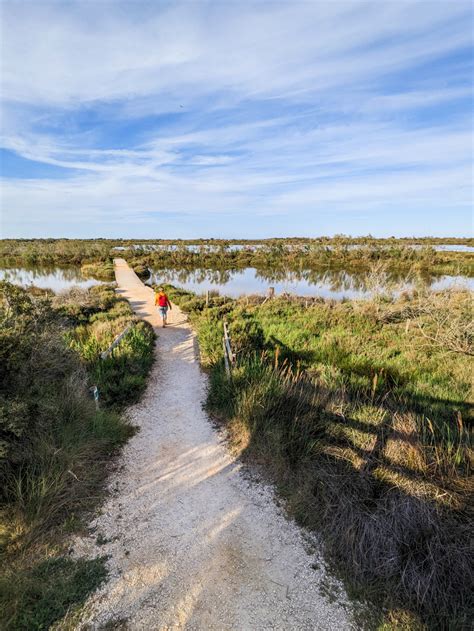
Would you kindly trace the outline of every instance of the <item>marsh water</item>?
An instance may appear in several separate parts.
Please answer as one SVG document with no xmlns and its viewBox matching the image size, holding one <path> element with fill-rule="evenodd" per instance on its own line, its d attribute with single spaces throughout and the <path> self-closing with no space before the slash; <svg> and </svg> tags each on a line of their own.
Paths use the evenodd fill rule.
<svg viewBox="0 0 474 631">
<path fill-rule="evenodd" d="M 4 280 L 25 287 L 31 286 L 31 285 L 45 289 L 50 289 L 56 293 L 70 289 L 74 287 L 87 288 L 96 285 L 101 284 L 101 281 L 83 276 L 79 267 L 34 267 L 30 268 L 0 268 L 0 280 Z"/>
<path fill-rule="evenodd" d="M 258 270 L 254 268 L 247 268 L 240 270 L 185 269 L 177 270 L 151 270 L 147 284 L 169 283 L 197 293 L 204 293 L 209 290 L 232 297 L 253 294 L 265 294 L 269 287 L 273 287 L 276 294 L 286 293 L 296 295 L 340 299 L 357 299 L 369 297 L 377 293 L 395 293 L 422 287 L 430 287 L 435 290 L 456 287 L 474 291 L 474 279 L 463 276 L 430 276 L 410 278 L 394 274 L 371 275 L 350 273 L 343 270 L 306 270 L 295 272 L 276 270 Z M 0 280 L 4 280 L 27 287 L 32 285 L 42 288 L 48 288 L 56 292 L 66 291 L 74 287 L 86 288 L 103 282 L 83 276 L 79 267 L 46 267 L 20 268 L 0 268 Z"/>
<path fill-rule="evenodd" d="M 276 294 L 285 293 L 302 296 L 316 296 L 339 300 L 344 298 L 351 299 L 365 298 L 377 293 L 398 293 L 416 288 L 427 287 L 437 290 L 455 287 L 474 291 L 474 279 L 462 276 L 446 276 L 415 278 L 391 275 L 352 274 L 343 270 L 306 271 L 296 272 L 259 271 L 254 268 L 246 268 L 238 271 L 197 269 L 193 270 L 152 270 L 147 284 L 169 283 L 197 293 L 216 290 L 221 294 L 236 297 L 248 294 L 262 294 L 267 292 L 269 287 L 273 287 Z"/>
</svg>

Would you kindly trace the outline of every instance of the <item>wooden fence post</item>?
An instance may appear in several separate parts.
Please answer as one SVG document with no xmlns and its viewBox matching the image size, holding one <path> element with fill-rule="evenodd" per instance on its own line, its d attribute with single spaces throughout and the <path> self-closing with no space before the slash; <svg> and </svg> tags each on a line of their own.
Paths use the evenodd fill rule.
<svg viewBox="0 0 474 631">
<path fill-rule="evenodd" d="M 91 392 L 94 399 L 96 410 L 100 409 L 99 408 L 99 391 L 97 385 L 95 385 L 88 389 L 91 391 Z"/>
<path fill-rule="evenodd" d="M 224 329 L 223 344 L 224 357 L 226 372 L 229 378 L 231 376 L 231 371 L 233 362 L 235 358 L 231 348 L 231 343 L 227 326 L 227 324 L 224 320 L 223 325 Z"/>
<path fill-rule="evenodd" d="M 267 291 L 267 294 L 263 302 L 262 301 L 262 305 L 266 303 L 269 300 L 273 298 L 275 294 L 275 290 L 274 287 L 269 287 Z"/>
<path fill-rule="evenodd" d="M 226 344 L 225 342 L 225 338 L 223 339 L 223 343 L 224 359 L 226 372 L 228 377 L 230 377 L 231 373 L 229 362 L 227 354 Z"/>
</svg>

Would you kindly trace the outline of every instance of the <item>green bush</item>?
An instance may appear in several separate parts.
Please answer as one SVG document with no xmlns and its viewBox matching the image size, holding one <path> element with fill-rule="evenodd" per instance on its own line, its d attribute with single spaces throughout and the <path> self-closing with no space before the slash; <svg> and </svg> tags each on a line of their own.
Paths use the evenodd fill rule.
<svg viewBox="0 0 474 631">
<path fill-rule="evenodd" d="M 89 278 L 95 278 L 100 280 L 111 281 L 115 280 L 114 266 L 112 261 L 109 260 L 104 262 L 90 262 L 84 263 L 81 267 L 81 273 L 84 277 Z"/>
<path fill-rule="evenodd" d="M 153 361 L 154 330 L 145 322 L 136 322 L 127 304 L 117 298 L 111 288 L 104 287 L 53 297 L 45 293 L 29 292 L 6 283 L 0 283 L 0 547 L 1 563 L 0 580 L 2 613 L 8 629 L 44 629 L 84 601 L 87 594 L 99 584 L 105 575 L 102 562 L 77 561 L 61 558 L 43 560 L 45 556 L 61 551 L 61 534 L 98 503 L 107 473 L 105 463 L 135 430 L 118 411 L 124 406 L 137 399 L 145 386 L 146 378 Z M 108 359 L 100 360 L 100 354 L 127 324 L 134 325 Z M 99 410 L 88 392 L 90 385 L 98 385 L 101 396 Z"/>
<path fill-rule="evenodd" d="M 66 346 L 63 335 L 65 324 L 61 309 L 55 311 L 49 298 L 32 299 L 25 291 L 3 282 L 2 290 L 0 354 L 2 358 L 2 381 L 0 389 L 0 468 L 2 500 L 21 509 L 27 518 L 51 518 L 54 512 L 50 508 L 66 489 L 75 485 L 75 478 L 67 472 L 82 466 L 83 449 L 105 454 L 130 435 L 130 428 L 114 413 L 96 410 L 88 391 L 90 381 L 86 368 L 75 353 Z M 90 344 L 83 340 L 86 355 L 90 351 Z M 77 327 L 82 332 L 84 324 Z"/>
</svg>

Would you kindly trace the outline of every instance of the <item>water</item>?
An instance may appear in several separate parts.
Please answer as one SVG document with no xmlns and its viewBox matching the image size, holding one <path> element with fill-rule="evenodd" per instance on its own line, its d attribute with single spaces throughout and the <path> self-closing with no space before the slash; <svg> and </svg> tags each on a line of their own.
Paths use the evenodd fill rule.
<svg viewBox="0 0 474 631">
<path fill-rule="evenodd" d="M 437 290 L 452 288 L 468 289 L 474 292 L 474 279 L 461 276 L 444 276 L 408 281 L 402 277 L 387 275 L 375 277 L 369 274 L 351 274 L 345 271 L 328 271 L 320 272 L 314 271 L 292 272 L 260 272 L 252 267 L 237 271 L 203 270 L 154 270 L 147 284 L 169 283 L 197 293 L 216 290 L 223 295 L 234 297 L 252 294 L 265 294 L 269 287 L 273 287 L 276 294 L 288 293 L 292 295 L 331 298 L 338 300 L 367 298 L 375 294 L 384 292 L 397 293 L 422 285 Z"/>
<path fill-rule="evenodd" d="M 98 280 L 84 277 L 81 273 L 80 268 L 75 267 L 67 268 L 39 268 L 4 268 L 0 269 L 0 280 L 5 280 L 17 285 L 25 287 L 32 285 L 46 289 L 50 289 L 56 293 L 69 290 L 73 287 L 86 288 L 103 283 Z"/>
<path fill-rule="evenodd" d="M 282 271 L 258 271 L 252 267 L 237 271 L 196 269 L 192 270 L 153 270 L 149 283 L 170 283 L 197 293 L 215 290 L 224 295 L 235 297 L 252 294 L 265 294 L 269 287 L 274 287 L 276 294 L 286 293 L 302 296 L 315 296 L 339 300 L 343 298 L 356 299 L 369 297 L 375 293 L 387 292 L 398 293 L 404 290 L 410 290 L 419 285 L 428 286 L 435 290 L 457 287 L 474 291 L 474 279 L 461 276 L 440 276 L 408 281 L 403 276 L 386 274 L 375 276 L 368 274 L 353 274 L 339 270 L 290 272 Z M 101 283 L 101 281 L 84 277 L 78 267 L 62 268 L 39 268 L 12 268 L 0 269 L 0 279 L 24 286 L 34 285 L 41 288 L 48 288 L 56 292 L 66 291 L 73 287 L 87 288 Z"/>
<path fill-rule="evenodd" d="M 474 246 L 461 245 L 453 244 L 448 244 L 444 245 L 438 245 L 433 247 L 437 251 L 441 251 L 462 252 L 470 252 L 470 253 L 474 252 Z"/>
</svg>

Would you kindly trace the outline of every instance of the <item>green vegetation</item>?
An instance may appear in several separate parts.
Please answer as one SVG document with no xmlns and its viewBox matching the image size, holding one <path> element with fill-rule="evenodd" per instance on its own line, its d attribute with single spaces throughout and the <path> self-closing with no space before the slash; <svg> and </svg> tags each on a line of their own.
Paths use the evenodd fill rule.
<svg viewBox="0 0 474 631">
<path fill-rule="evenodd" d="M 27 266 L 38 265 L 79 265 L 97 262 L 104 262 L 110 260 L 110 245 L 107 241 L 101 240 L 36 239 L 7 239 L 0 241 L 0 259 L 4 264 L 16 263 L 20 262 Z"/>
<path fill-rule="evenodd" d="M 71 348 L 75 350 L 87 365 L 90 382 L 98 386 L 101 401 L 107 406 L 117 408 L 137 401 L 146 385 L 146 378 L 153 361 L 153 343 L 154 335 L 151 326 L 133 316 L 130 306 L 127 301 L 118 299 L 110 286 L 92 287 L 88 292 L 70 292 L 63 304 L 62 297 L 55 298 L 60 310 L 72 326 L 64 336 Z M 107 349 L 115 338 L 131 323 L 135 323 L 117 346 L 106 358 L 101 359 L 100 354 Z M 81 296 L 85 296 L 85 304 L 81 303 Z M 90 302 L 91 295 L 98 302 Z M 72 293 L 73 301 L 69 300 Z"/>
<path fill-rule="evenodd" d="M 5 628 L 20 630 L 47 629 L 63 618 L 66 612 L 71 618 L 71 612 L 77 613 L 79 608 L 85 601 L 91 592 L 96 590 L 103 583 L 107 574 L 103 558 L 89 560 L 83 559 L 75 560 L 65 557 L 47 558 L 30 569 L 25 569 L 19 573 L 11 574 L 0 578 L 0 592 L 4 607 L 3 611 L 8 611 L 15 602 L 15 608 L 10 617 L 5 622 Z"/>
<path fill-rule="evenodd" d="M 472 298 L 464 292 L 430 293 L 420 288 L 395 299 L 382 295 L 366 301 L 341 302 L 283 297 L 266 301 L 257 296 L 234 300 L 212 294 L 209 299 L 168 286 L 168 293 L 189 315 L 199 335 L 202 364 L 210 371 L 209 411 L 227 426 L 232 445 L 246 458 L 264 465 L 297 521 L 324 534 L 328 554 L 353 589 L 377 602 L 388 628 L 463 629 L 468 624 L 472 565 L 468 547 L 472 412 Z M 4 282 L 0 342 L 0 474 L 2 481 L 0 532 L 3 559 L 0 604 L 6 611 L 7 628 L 39 628 L 80 607 L 86 593 L 102 581 L 103 561 L 91 566 L 65 563 L 62 535 L 81 526 L 80 516 L 99 502 L 107 461 L 133 431 L 120 414 L 122 407 L 141 395 L 152 360 L 153 333 L 147 325 L 135 322 L 112 355 L 102 360 L 99 355 L 133 319 L 129 306 L 106 285 L 57 297 L 47 292 L 19 290 Z M 470 252 L 436 252 L 432 246 L 448 243 L 473 246 L 473 240 L 339 238 L 275 239 L 264 241 L 192 241 L 34 240 L 0 241 L 0 262 L 13 265 L 80 265 L 85 275 L 111 279 L 113 256 L 123 256 L 144 279 L 148 269 L 213 270 L 218 276 L 251 266 L 270 281 L 292 269 L 310 279 L 326 272 L 335 283 L 344 271 L 355 273 L 364 285 L 385 288 L 405 277 L 421 281 L 443 273 L 472 275 L 474 255 Z M 222 354 L 222 319 L 228 320 L 236 359 L 230 380 L 226 375 Z M 38 585 L 44 563 L 51 563 L 52 583 Z M 96 384 L 100 390 L 100 407 L 97 411 L 87 389 Z"/>
<path fill-rule="evenodd" d="M 202 361 L 210 370 L 209 411 L 226 425 L 233 445 L 246 457 L 265 466 L 297 521 L 324 534 L 328 553 L 356 593 L 375 599 L 386 614 L 387 628 L 466 629 L 473 612 L 469 608 L 473 566 L 469 546 L 472 445 L 471 441 L 473 325 L 471 296 L 464 292 L 448 292 L 405 295 L 396 300 L 381 297 L 371 301 L 343 302 L 279 298 L 264 302 L 258 297 L 236 300 L 211 295 L 208 308 L 204 298 L 167 286 L 170 297 L 188 312 L 199 336 Z M 222 354 L 222 319 L 228 320 L 236 360 L 230 380 L 226 375 Z"/>
<path fill-rule="evenodd" d="M 81 272 L 84 277 L 89 278 L 95 278 L 99 280 L 111 281 L 115 281 L 114 267 L 113 262 L 110 260 L 104 262 L 90 263 L 86 263 L 81 266 Z"/>
<path fill-rule="evenodd" d="M 346 269 L 354 272 L 367 270 L 375 263 L 383 261 L 388 270 L 406 273 L 410 271 L 435 274 L 460 274 L 473 275 L 474 252 L 461 252 L 435 251 L 434 246 L 449 244 L 472 246 L 474 239 L 438 239 L 434 238 L 416 239 L 375 239 L 371 236 L 355 238 L 342 235 L 333 238 L 321 237 L 312 239 L 304 238 L 253 240 L 110 240 L 101 239 L 91 240 L 44 239 L 34 240 L 0 240 L 0 262 L 4 265 L 95 265 L 84 269 L 95 272 L 97 278 L 109 280 L 111 260 L 116 256 L 124 257 L 144 276 L 148 266 L 156 269 L 175 268 L 207 268 L 226 270 L 254 267 L 260 270 Z"/>
<path fill-rule="evenodd" d="M 89 593 L 99 585 L 105 576 L 104 559 L 91 561 L 65 557 L 63 536 L 82 527 L 82 517 L 100 502 L 106 474 L 106 463 L 134 431 L 120 412 L 125 404 L 136 400 L 142 390 L 153 359 L 154 332 L 145 322 L 136 322 L 127 303 L 117 298 L 111 286 L 100 286 L 59 296 L 39 290 L 27 291 L 2 282 L 0 310 L 1 327 L 0 342 L 0 476 L 1 480 L 0 547 L 1 558 L 0 601 L 3 629 L 45 629 L 82 604 Z M 134 324 L 108 359 L 100 360 L 100 354 L 128 324 Z M 93 385 L 99 385 L 100 405 L 98 410 L 88 390 Z"/>
<path fill-rule="evenodd" d="M 270 269 L 274 277 L 276 272 L 311 270 L 321 271 L 325 270 L 336 271 L 343 269 L 353 273 L 370 272 L 374 265 L 383 265 L 387 272 L 402 274 L 432 275 L 449 274 L 463 274 L 472 276 L 474 272 L 474 253 L 437 251 L 428 245 L 418 249 L 399 243 L 391 245 L 377 242 L 356 245 L 352 244 L 345 245 L 335 242 L 328 245 L 317 243 L 310 243 L 302 245 L 293 245 L 284 243 L 262 243 L 256 248 L 251 246 L 234 251 L 227 246 L 206 246 L 192 251 L 184 245 L 172 250 L 144 251 L 135 250 L 122 253 L 133 267 L 143 266 L 155 269 L 201 269 L 236 270 L 253 267 L 263 274 Z"/>
</svg>

